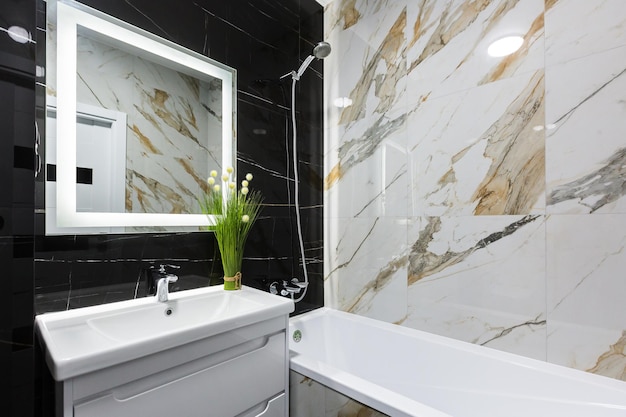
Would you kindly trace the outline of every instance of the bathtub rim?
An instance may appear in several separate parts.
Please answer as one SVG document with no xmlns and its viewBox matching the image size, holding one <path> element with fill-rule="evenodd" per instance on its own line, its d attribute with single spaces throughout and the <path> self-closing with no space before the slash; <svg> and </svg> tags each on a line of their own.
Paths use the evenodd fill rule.
<svg viewBox="0 0 626 417">
<path fill-rule="evenodd" d="M 307 358 L 290 349 L 290 370 L 294 371 L 317 382 L 366 405 L 378 411 L 394 417 L 438 417 L 454 417 L 448 414 L 385 388 L 318 360 Z M 290 318 L 288 340 L 291 348 L 293 331 L 292 324 L 304 320 L 310 320 L 316 317 L 336 312 L 354 315 L 326 307 L 322 307 L 315 310 Z"/>
<path fill-rule="evenodd" d="M 626 393 L 626 382 L 603 376 L 495 349 L 431 333 L 390 323 L 327 307 L 321 307 L 315 310 L 290 318 L 288 339 L 290 350 L 290 369 L 302 374 L 379 411 L 393 416 L 452 417 L 446 413 L 409 398 L 318 360 L 306 357 L 291 349 L 294 344 L 291 337 L 299 322 L 306 322 L 321 316 L 338 316 L 354 322 L 363 323 L 372 327 L 413 337 L 417 336 L 425 341 L 458 349 L 464 353 L 482 356 L 528 368 L 544 374 L 550 374 L 620 392 Z M 357 387 L 367 389 L 368 394 L 361 392 Z M 392 400 L 393 405 L 385 403 L 384 399 Z"/>
</svg>

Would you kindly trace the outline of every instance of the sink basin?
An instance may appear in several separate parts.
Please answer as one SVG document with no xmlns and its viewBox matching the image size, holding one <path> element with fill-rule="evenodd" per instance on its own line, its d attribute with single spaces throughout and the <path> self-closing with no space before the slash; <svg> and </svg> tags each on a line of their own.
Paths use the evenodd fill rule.
<svg viewBox="0 0 626 417">
<path fill-rule="evenodd" d="M 253 310 L 262 308 L 263 304 L 248 297 L 243 297 L 236 293 L 221 291 L 190 297 L 173 299 L 166 303 L 153 303 L 123 310 L 119 312 L 97 316 L 86 320 L 87 325 L 107 337 L 117 341 L 126 342 L 134 341 L 152 337 L 159 334 L 164 334 L 198 326 L 205 323 L 228 319 Z"/>
<path fill-rule="evenodd" d="M 155 298 L 151 297 L 60 312 L 42 314 L 36 317 L 35 326 L 46 348 L 46 360 L 54 378 L 60 381 L 181 345 L 292 312 L 295 306 L 291 300 L 247 287 L 239 291 L 225 291 L 219 286 L 170 293 L 169 302 L 157 302 Z"/>
</svg>

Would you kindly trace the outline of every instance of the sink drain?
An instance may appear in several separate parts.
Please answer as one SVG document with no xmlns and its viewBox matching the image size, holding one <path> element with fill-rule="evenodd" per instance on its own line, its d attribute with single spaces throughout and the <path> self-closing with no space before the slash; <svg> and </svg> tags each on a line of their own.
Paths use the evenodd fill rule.
<svg viewBox="0 0 626 417">
<path fill-rule="evenodd" d="M 169 307 L 165 309 L 164 314 L 167 316 L 169 316 L 173 314 L 173 309 L 170 307 Z"/>
</svg>

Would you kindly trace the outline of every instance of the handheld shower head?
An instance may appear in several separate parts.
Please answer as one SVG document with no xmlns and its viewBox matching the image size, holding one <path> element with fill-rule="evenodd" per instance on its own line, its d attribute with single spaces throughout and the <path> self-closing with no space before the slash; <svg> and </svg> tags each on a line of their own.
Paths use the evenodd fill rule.
<svg viewBox="0 0 626 417">
<path fill-rule="evenodd" d="M 298 80 L 311 63 L 315 58 L 320 59 L 324 59 L 329 55 L 331 51 L 331 47 L 329 43 L 325 42 L 319 42 L 314 48 L 311 55 L 306 58 L 298 70 L 292 74 L 292 77 Z"/>
<path fill-rule="evenodd" d="M 320 42 L 314 47 L 313 51 L 313 55 L 317 58 L 319 59 L 323 59 L 325 58 L 329 55 L 331 51 L 331 47 L 329 43 L 327 42 Z"/>
</svg>

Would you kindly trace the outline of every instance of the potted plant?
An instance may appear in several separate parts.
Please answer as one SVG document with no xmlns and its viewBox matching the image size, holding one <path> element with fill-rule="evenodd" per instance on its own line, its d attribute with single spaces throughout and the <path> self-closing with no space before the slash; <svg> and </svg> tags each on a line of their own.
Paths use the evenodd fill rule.
<svg viewBox="0 0 626 417">
<path fill-rule="evenodd" d="M 210 214 L 215 216 L 215 224 L 208 229 L 213 231 L 219 247 L 224 273 L 224 290 L 230 290 L 241 289 L 241 268 L 244 249 L 248 234 L 258 217 L 261 208 L 262 196 L 259 191 L 249 189 L 249 183 L 253 177 L 249 172 L 241 183 L 241 187 L 237 190 L 237 185 L 233 180 L 236 176 L 232 167 L 228 167 L 222 176 L 220 185 L 217 179 L 217 171 L 212 170 L 207 181 L 208 186 L 206 191 L 202 193 L 199 199 L 200 206 L 204 214 Z"/>
</svg>

